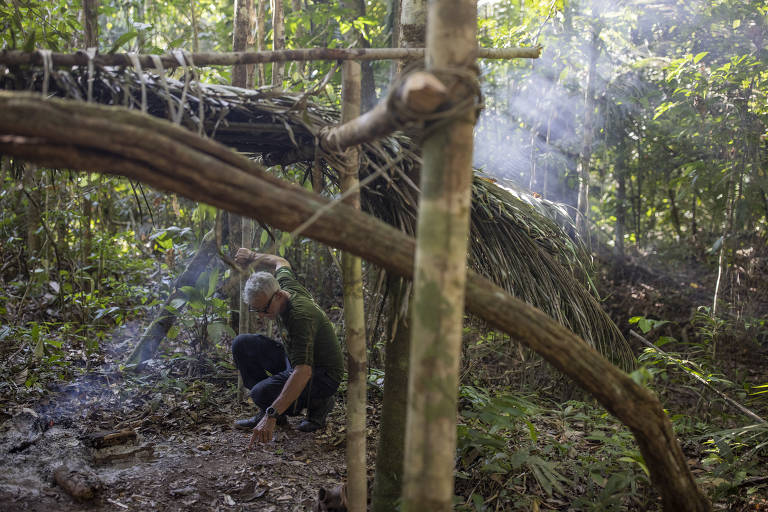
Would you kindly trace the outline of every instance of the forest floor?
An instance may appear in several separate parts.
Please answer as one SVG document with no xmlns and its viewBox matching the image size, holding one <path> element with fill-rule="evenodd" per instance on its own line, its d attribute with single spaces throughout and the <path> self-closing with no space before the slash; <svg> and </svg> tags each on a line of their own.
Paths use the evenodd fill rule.
<svg viewBox="0 0 768 512">
<path fill-rule="evenodd" d="M 191 357 L 182 346 L 153 361 L 140 373 L 127 372 L 120 363 L 141 334 L 142 324 L 135 320 L 117 329 L 102 345 L 100 353 L 87 359 L 82 348 L 73 347 L 66 356 L 74 366 L 80 366 L 79 377 L 49 382 L 44 392 L 0 394 L 0 509 L 40 511 L 162 510 L 311 511 L 320 488 L 331 488 L 345 481 L 343 404 L 341 398 L 324 430 L 310 434 L 291 429 L 278 429 L 275 440 L 248 451 L 249 433 L 233 429 L 232 420 L 254 414 L 252 406 L 234 399 L 236 376 L 224 350 L 204 358 Z M 662 272 L 641 271 L 607 283 L 613 296 L 608 302 L 613 318 L 623 318 L 656 310 L 656 317 L 669 319 L 683 337 L 693 307 L 707 302 L 709 290 L 692 273 L 672 280 Z M 526 509 L 498 503 L 492 495 L 479 502 L 469 492 L 464 506 L 477 510 L 529 510 L 584 510 L 570 504 L 586 488 L 571 477 L 572 489 L 562 479 L 562 492 L 546 492 L 531 478 L 497 483 L 530 498 Z M 567 446 L 567 460 L 597 460 L 600 449 L 595 437 L 584 431 L 593 418 L 566 423 L 564 413 L 546 413 L 531 419 L 538 434 L 538 442 Z M 670 414 L 712 421 L 723 417 L 722 428 L 744 425 L 719 403 L 712 408 L 707 393 L 691 383 L 666 385 L 658 391 Z M 721 355 L 723 378 L 755 386 L 768 383 L 768 345 L 734 339 Z M 768 510 L 768 470 L 761 476 L 752 473 L 726 495 L 717 495 L 716 510 Z M 683 443 L 684 452 L 702 488 L 711 493 L 725 481 L 704 461 L 708 454 L 701 443 Z M 592 510 L 658 510 L 659 504 L 647 483 L 644 498 Z M 373 389 L 369 411 L 369 466 L 374 459 L 380 395 Z M 105 448 L 92 447 L 100 432 L 128 432 L 127 443 Z M 63 487 L 68 483 L 95 490 L 93 498 L 77 501 Z M 609 417 L 600 425 L 610 434 L 625 430 Z M 750 404 L 766 418 L 768 405 L 765 399 Z M 22 391 L 26 369 L 10 377 Z M 22 347 L 17 352 L 1 354 L 8 370 Z M 470 487 L 493 489 L 495 475 L 489 475 L 491 486 L 470 481 Z M 591 474 L 591 478 L 605 490 L 610 484 Z M 457 485 L 457 490 L 467 489 L 467 481 Z M 293 428 L 301 418 L 291 418 Z M 565 466 L 558 469 L 567 476 Z"/>
<path fill-rule="evenodd" d="M 135 324 L 121 329 L 106 348 L 100 365 L 72 383 L 60 383 L 46 398 L 32 403 L 4 404 L 0 441 L 0 501 L 2 510 L 60 511 L 75 510 L 252 510 L 264 511 L 311 510 L 321 487 L 329 489 L 344 481 L 344 415 L 338 405 L 332 413 L 324 431 L 305 434 L 295 429 L 300 418 L 290 418 L 291 428 L 278 428 L 274 441 L 247 450 L 250 433 L 232 428 L 233 419 L 254 415 L 254 407 L 234 399 L 236 374 L 225 362 L 176 357 L 152 360 L 141 375 L 119 371 L 119 362 L 139 334 Z M 54 473 L 61 466 L 68 468 L 67 479 L 94 489 L 95 499 L 74 500 L 55 480 Z M 92 439 L 104 432 L 135 431 L 117 446 L 94 447 Z M 189 378 L 192 372 L 202 372 L 202 378 Z"/>
</svg>

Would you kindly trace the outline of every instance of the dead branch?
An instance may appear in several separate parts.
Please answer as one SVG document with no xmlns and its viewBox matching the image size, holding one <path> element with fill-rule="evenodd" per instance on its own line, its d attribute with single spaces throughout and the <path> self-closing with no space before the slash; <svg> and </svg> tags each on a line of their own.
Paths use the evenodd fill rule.
<svg viewBox="0 0 768 512">
<path fill-rule="evenodd" d="M 58 100 L 41 101 L 37 95 L 0 92 L 0 153 L 29 160 L 45 166 L 102 172 L 126 176 L 242 215 L 247 215 L 286 231 L 293 231 L 321 209 L 326 210 L 302 233 L 318 241 L 353 253 L 406 278 L 412 278 L 415 249 L 414 239 L 392 227 L 344 204 L 327 208 L 329 200 L 269 175 L 256 163 L 231 152 L 225 160 L 217 158 L 216 152 L 201 149 L 207 142 L 170 123 L 114 107 L 110 108 Z M 661 494 L 666 510 L 710 511 L 710 503 L 697 487 L 668 419 L 657 397 L 640 386 L 581 339 L 540 311 L 520 301 L 478 274 L 471 271 L 466 279 L 466 309 L 530 347 L 592 395 L 632 431 L 650 471 L 652 481 Z"/>
<path fill-rule="evenodd" d="M 53 472 L 53 476 L 55 481 L 63 490 L 77 501 L 82 502 L 93 499 L 100 486 L 100 482 L 93 476 L 89 475 L 77 470 L 70 470 L 67 466 L 63 465 L 56 468 Z"/>
<path fill-rule="evenodd" d="M 228 52 L 216 53 L 212 52 L 192 53 L 179 52 L 159 56 L 161 64 L 167 69 L 186 65 L 205 66 L 227 66 L 275 62 L 325 60 L 355 60 L 362 61 L 408 59 L 414 60 L 424 57 L 424 48 L 352 48 L 348 49 L 330 48 L 312 48 L 300 49 L 252 52 Z M 541 51 L 541 47 L 522 48 L 478 48 L 478 58 L 496 59 L 539 58 Z M 44 65 L 43 55 L 39 52 L 26 52 L 15 50 L 3 50 L 0 54 L 0 64 L 9 66 L 18 65 Z M 51 53 L 53 66 L 63 67 L 88 65 L 89 59 L 85 52 L 69 53 Z M 93 63 L 102 66 L 121 66 L 134 67 L 130 54 L 102 54 L 94 56 Z M 151 69 L 156 66 L 152 55 L 139 55 L 138 59 L 143 69 Z"/>
<path fill-rule="evenodd" d="M 122 444 L 135 443 L 137 439 L 137 435 L 135 431 L 131 429 L 123 429 L 125 430 L 106 432 L 102 432 L 91 434 L 86 439 L 88 445 L 94 448 L 99 449 Z"/>
</svg>

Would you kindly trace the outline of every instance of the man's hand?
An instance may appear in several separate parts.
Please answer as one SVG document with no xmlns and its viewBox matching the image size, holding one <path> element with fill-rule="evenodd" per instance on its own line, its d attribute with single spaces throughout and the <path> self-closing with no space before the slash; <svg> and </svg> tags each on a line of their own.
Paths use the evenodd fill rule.
<svg viewBox="0 0 768 512">
<path fill-rule="evenodd" d="M 257 440 L 262 443 L 265 443 L 273 439 L 274 432 L 276 423 L 276 419 L 265 415 L 254 429 L 249 443 L 248 450 L 251 450 Z"/>
<path fill-rule="evenodd" d="M 239 248 L 236 253 L 234 257 L 236 263 L 240 265 L 246 265 L 250 263 L 255 260 L 255 253 L 249 249 L 243 248 Z"/>
</svg>

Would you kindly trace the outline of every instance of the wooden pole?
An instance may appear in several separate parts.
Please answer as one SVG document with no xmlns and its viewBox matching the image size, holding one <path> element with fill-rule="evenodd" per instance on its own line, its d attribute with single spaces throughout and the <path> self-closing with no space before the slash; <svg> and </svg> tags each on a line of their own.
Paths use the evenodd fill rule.
<svg viewBox="0 0 768 512">
<path fill-rule="evenodd" d="M 362 268 L 361 259 L 348 251 L 344 251 L 341 257 L 344 294 L 344 312 L 348 368 L 347 409 L 347 447 L 346 451 L 347 473 L 347 504 L 349 512 L 365 512 L 367 501 L 366 428 L 367 364 L 363 290 L 362 285 Z M 347 61 L 342 65 L 342 121 L 346 122 L 359 117 L 361 108 L 361 67 L 359 62 Z M 341 170 L 341 189 L 343 193 L 356 189 L 345 201 L 356 210 L 360 210 L 360 200 L 358 171 L 359 169 L 358 148 L 350 148 L 344 156 L 345 168 Z"/>
<path fill-rule="evenodd" d="M 429 131 L 422 145 L 424 160 L 421 174 L 416 253 L 413 283 L 414 287 L 403 490 L 403 510 L 407 512 L 423 511 L 448 512 L 453 509 L 457 404 L 464 307 L 472 180 L 473 132 L 477 112 L 475 102 L 479 86 L 475 72 L 477 17 L 475 0 L 428 0 L 425 67 L 444 71 L 444 81 L 451 105 L 461 105 L 443 122 Z"/>
<path fill-rule="evenodd" d="M 254 64 L 272 62 L 324 60 L 355 60 L 359 61 L 386 60 L 413 58 L 424 58 L 424 48 L 373 48 L 369 49 L 355 48 L 348 49 L 328 48 L 314 48 L 312 49 L 301 49 L 255 52 L 230 52 L 214 53 L 202 52 L 189 55 L 196 66 L 231 66 L 241 64 Z M 491 59 L 539 58 L 542 47 L 531 48 L 479 49 L 476 57 Z M 41 53 L 11 50 L 2 50 L 0 54 L 0 65 L 44 65 Z M 51 53 L 53 66 L 64 67 L 88 64 L 88 57 L 83 51 L 71 54 L 61 53 Z M 94 56 L 94 64 L 104 66 L 134 66 L 128 54 L 107 54 Z M 162 65 L 166 68 L 174 68 L 184 65 L 186 61 L 183 52 L 159 55 Z M 139 60 L 144 70 L 156 67 L 150 55 L 139 55 Z"/>
</svg>

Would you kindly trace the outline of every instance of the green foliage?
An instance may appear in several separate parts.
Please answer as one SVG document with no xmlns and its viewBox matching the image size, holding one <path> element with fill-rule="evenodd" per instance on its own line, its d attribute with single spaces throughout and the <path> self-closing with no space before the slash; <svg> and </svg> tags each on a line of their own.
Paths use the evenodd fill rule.
<svg viewBox="0 0 768 512">
<path fill-rule="evenodd" d="M 711 469 L 711 473 L 706 479 L 708 484 L 714 486 L 713 493 L 715 499 L 726 497 L 734 493 L 751 477 L 765 477 L 764 464 L 765 460 L 768 455 L 768 424 L 757 424 L 742 427 L 712 432 L 699 437 L 704 442 L 706 455 L 702 462 L 704 466 Z"/>
<path fill-rule="evenodd" d="M 20 49 L 31 51 L 38 47 L 42 47 L 57 51 L 67 51 L 75 46 L 75 42 L 82 30 L 78 15 L 79 6 L 63 0 L 27 1 L 22 2 L 7 0 L 2 0 L 0 4 L 0 49 Z"/>
<path fill-rule="evenodd" d="M 226 339 L 231 339 L 235 336 L 235 332 L 227 323 L 229 308 L 228 302 L 215 296 L 216 288 L 220 273 L 215 269 L 208 272 L 202 273 L 194 286 L 182 286 L 181 291 L 185 296 L 174 299 L 167 308 L 178 316 L 178 320 L 182 327 L 186 328 L 189 341 L 196 354 L 200 355 L 210 348 L 212 344 L 218 344 Z M 177 337 L 180 333 L 180 329 L 176 328 L 168 332 L 168 337 L 172 339 Z"/>
<path fill-rule="evenodd" d="M 531 507 L 533 500 L 572 503 L 580 510 L 616 510 L 630 501 L 644 500 L 648 484 L 648 470 L 634 443 L 633 436 L 605 413 L 581 402 L 571 401 L 560 407 L 546 408 L 534 404 L 532 397 L 525 399 L 510 393 L 491 394 L 481 389 L 463 386 L 461 390 L 462 403 L 466 404 L 458 430 L 458 488 L 471 490 L 458 510 L 492 510 L 509 507 L 516 510 Z M 572 494 L 575 488 L 584 490 L 577 495 Z"/>
</svg>

